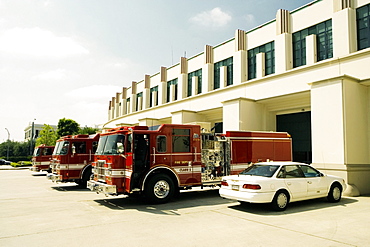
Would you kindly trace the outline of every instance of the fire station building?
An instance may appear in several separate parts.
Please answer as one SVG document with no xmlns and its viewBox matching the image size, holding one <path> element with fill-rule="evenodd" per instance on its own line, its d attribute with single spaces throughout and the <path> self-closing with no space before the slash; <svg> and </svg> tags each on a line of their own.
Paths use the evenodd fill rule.
<svg viewBox="0 0 370 247">
<path fill-rule="evenodd" d="M 179 63 L 168 68 L 160 66 L 159 73 L 152 75 L 145 75 L 142 81 L 135 82 L 129 87 L 116 94 L 109 103 L 108 120 L 103 127 L 110 128 L 125 125 L 145 125 L 150 126 L 165 123 L 187 124 L 192 123 L 200 124 L 205 130 L 223 133 L 227 130 L 285 131 L 291 134 L 293 142 L 293 160 L 308 163 L 326 173 L 344 177 L 349 186 L 344 195 L 353 196 L 370 193 L 370 18 L 370 0 L 316 0 L 293 11 L 281 9 L 277 11 L 276 18 L 249 31 L 237 30 L 234 37 L 217 46 L 205 45 L 204 52 L 189 58 L 181 57 Z"/>
</svg>

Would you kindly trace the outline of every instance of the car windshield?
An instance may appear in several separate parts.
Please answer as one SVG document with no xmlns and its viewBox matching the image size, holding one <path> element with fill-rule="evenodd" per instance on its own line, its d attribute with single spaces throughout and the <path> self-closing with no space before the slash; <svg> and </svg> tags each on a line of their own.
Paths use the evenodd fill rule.
<svg viewBox="0 0 370 247">
<path fill-rule="evenodd" d="M 244 175 L 260 176 L 267 177 L 272 177 L 279 167 L 278 165 L 262 165 L 254 164 L 246 169 L 242 172 L 239 174 Z"/>
<path fill-rule="evenodd" d="M 124 140 L 124 135 L 109 135 L 107 136 L 102 136 L 99 141 L 98 146 L 96 153 L 98 155 L 102 155 L 111 154 L 115 155 L 119 154 L 123 152 Z M 118 149 L 122 149 L 123 150 L 118 150 Z"/>
</svg>

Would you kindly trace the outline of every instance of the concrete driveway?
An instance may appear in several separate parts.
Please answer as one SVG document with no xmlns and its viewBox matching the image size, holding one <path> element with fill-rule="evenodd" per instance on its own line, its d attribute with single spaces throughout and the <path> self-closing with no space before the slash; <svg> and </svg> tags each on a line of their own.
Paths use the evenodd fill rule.
<svg viewBox="0 0 370 247">
<path fill-rule="evenodd" d="M 220 198 L 217 190 L 197 190 L 181 193 L 180 198 L 164 205 L 147 205 L 143 201 L 122 197 L 106 197 L 78 187 L 74 183 L 62 184 L 54 184 L 46 179 L 44 175 L 38 175 L 24 169 L 22 170 L 0 170 L 0 246 L 113 246 L 265 246 L 369 246 L 370 238 L 370 196 L 343 198 L 341 202 L 335 204 L 329 203 L 324 199 L 320 199 L 290 204 L 285 212 L 272 212 L 267 205 L 241 205 L 237 202 Z"/>
</svg>

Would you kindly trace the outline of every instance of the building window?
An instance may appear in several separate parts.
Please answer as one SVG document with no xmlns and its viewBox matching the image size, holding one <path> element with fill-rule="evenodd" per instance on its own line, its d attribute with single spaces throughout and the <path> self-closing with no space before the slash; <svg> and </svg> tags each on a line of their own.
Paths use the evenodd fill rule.
<svg viewBox="0 0 370 247">
<path fill-rule="evenodd" d="M 233 57 L 230 57 L 230 58 L 223 60 L 214 64 L 214 89 L 216 89 L 220 88 L 220 68 L 224 66 L 228 67 L 227 68 L 227 86 L 232 85 L 233 83 Z"/>
<path fill-rule="evenodd" d="M 137 94 L 136 97 L 136 111 L 138 111 L 142 110 L 143 94 L 142 92 L 141 92 Z"/>
<path fill-rule="evenodd" d="M 158 86 L 157 86 L 150 88 L 150 107 L 157 106 L 158 104 Z"/>
<path fill-rule="evenodd" d="M 178 79 L 177 78 L 167 82 L 166 103 L 167 101 L 167 103 L 171 101 L 171 89 L 172 87 L 171 88 L 172 84 L 174 88 L 174 100 L 177 100 L 178 83 Z"/>
<path fill-rule="evenodd" d="M 173 145 L 173 152 L 190 152 L 190 129 L 173 129 L 172 143 Z"/>
<path fill-rule="evenodd" d="M 192 79 L 195 75 L 196 76 L 198 77 L 198 81 L 197 90 L 196 94 L 200 94 L 202 91 L 202 69 L 199 69 L 199 70 L 192 72 L 188 74 L 188 80 L 187 95 L 188 97 L 192 95 L 192 88 L 193 90 Z"/>
<path fill-rule="evenodd" d="M 256 60 L 256 55 L 259 53 L 265 53 L 265 75 L 269 75 L 275 73 L 275 55 L 274 42 L 270 42 L 270 43 L 265 44 L 255 48 L 248 50 L 248 80 L 250 80 L 256 78 L 257 67 Z"/>
<path fill-rule="evenodd" d="M 126 103 L 126 112 L 128 115 L 131 111 L 130 110 L 131 107 L 129 106 L 131 105 L 130 102 L 130 98 L 127 98 Z"/>
<path fill-rule="evenodd" d="M 298 67 L 306 64 L 306 39 L 305 41 L 306 36 L 314 34 L 316 35 L 317 55 L 317 61 L 321 61 L 333 57 L 333 50 L 332 27 L 332 20 L 328 20 L 323 22 L 300 31 L 293 33 L 293 68 Z"/>
<path fill-rule="evenodd" d="M 370 47 L 370 4 L 361 7 L 356 10 L 357 31 L 357 36 L 358 50 L 361 50 Z"/>
</svg>

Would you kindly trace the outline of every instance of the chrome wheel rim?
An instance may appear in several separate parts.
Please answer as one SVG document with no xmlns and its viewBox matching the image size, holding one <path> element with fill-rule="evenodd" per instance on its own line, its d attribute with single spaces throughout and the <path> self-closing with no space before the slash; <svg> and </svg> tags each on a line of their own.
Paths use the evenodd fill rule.
<svg viewBox="0 0 370 247">
<path fill-rule="evenodd" d="M 157 198 L 161 198 L 162 199 L 167 197 L 170 191 L 170 187 L 168 182 L 164 180 L 158 180 L 154 186 L 154 194 Z"/>
<path fill-rule="evenodd" d="M 334 187 L 333 190 L 332 195 L 334 200 L 339 200 L 341 196 L 341 193 L 340 188 L 336 187 Z"/>
<path fill-rule="evenodd" d="M 277 205 L 279 208 L 283 208 L 286 207 L 287 203 L 288 203 L 288 199 L 285 193 L 280 193 L 277 198 Z"/>
</svg>

